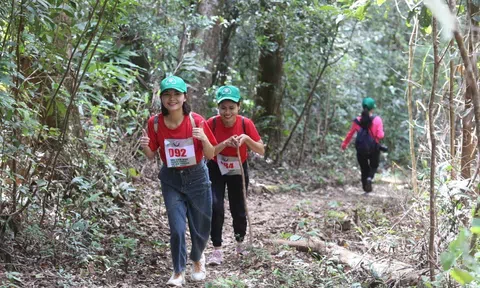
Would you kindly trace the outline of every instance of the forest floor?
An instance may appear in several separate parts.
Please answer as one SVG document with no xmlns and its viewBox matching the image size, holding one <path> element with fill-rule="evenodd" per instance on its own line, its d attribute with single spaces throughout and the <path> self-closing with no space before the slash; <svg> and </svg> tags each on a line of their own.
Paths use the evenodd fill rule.
<svg viewBox="0 0 480 288">
<path fill-rule="evenodd" d="M 377 259 L 396 259 L 421 270 L 425 264 L 421 256 L 425 243 L 425 230 L 418 227 L 426 224 L 418 222 L 418 216 L 411 215 L 419 212 L 409 206 L 410 200 L 409 192 L 399 179 L 379 175 L 374 184 L 374 191 L 366 195 L 358 185 L 359 173 L 354 171 L 340 178 L 347 179 L 343 184 L 325 179 L 321 185 L 309 177 L 301 177 L 308 172 L 297 170 L 293 174 L 289 168 L 263 169 L 258 166 L 251 170 L 251 188 L 248 202 L 253 232 L 253 247 L 249 248 L 249 255 L 239 257 L 235 253 L 235 246 L 229 209 L 226 201 L 226 216 L 224 228 L 224 261 L 221 266 L 207 267 L 207 281 L 199 284 L 188 280 L 191 263 L 187 267 L 187 287 L 383 287 L 387 279 L 365 265 L 350 267 L 340 262 L 338 258 L 330 253 L 319 251 L 302 252 L 287 246 L 272 245 L 270 241 L 276 239 L 295 240 L 311 238 L 333 243 L 361 255 L 369 255 Z M 168 243 L 169 239 L 168 221 L 157 181 L 145 177 L 136 180 L 137 198 L 121 209 L 129 209 L 130 221 L 120 220 L 115 223 L 117 233 L 121 233 L 127 237 L 138 239 L 133 249 L 125 248 L 127 256 L 120 265 L 106 269 L 106 265 L 100 261 L 92 261 L 87 267 L 72 269 L 67 273 L 45 269 L 39 270 L 32 267 L 30 276 L 27 270 L 22 271 L 23 287 L 164 287 L 172 272 L 172 267 Z M 213 248 L 209 242 L 206 252 L 208 257 Z M 405 287 L 397 283 L 397 287 Z"/>
</svg>

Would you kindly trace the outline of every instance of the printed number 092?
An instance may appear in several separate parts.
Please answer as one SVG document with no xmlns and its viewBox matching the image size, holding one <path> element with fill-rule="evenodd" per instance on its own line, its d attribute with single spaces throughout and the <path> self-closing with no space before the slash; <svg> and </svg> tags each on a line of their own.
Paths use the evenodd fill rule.
<svg viewBox="0 0 480 288">
<path fill-rule="evenodd" d="M 186 157 L 186 149 L 183 148 L 179 149 L 178 148 L 172 149 L 173 148 L 169 149 L 169 156 L 172 157 Z"/>
</svg>

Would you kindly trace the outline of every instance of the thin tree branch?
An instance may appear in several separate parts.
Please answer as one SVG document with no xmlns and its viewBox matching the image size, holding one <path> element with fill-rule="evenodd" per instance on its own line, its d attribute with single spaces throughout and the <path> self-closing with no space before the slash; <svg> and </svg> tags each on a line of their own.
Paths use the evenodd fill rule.
<svg viewBox="0 0 480 288">
<path fill-rule="evenodd" d="M 79 78 L 80 73 L 79 73 L 82 67 L 83 62 L 84 58 L 87 54 L 89 48 L 98 31 L 98 28 L 103 17 L 106 6 L 109 0 L 105 0 L 98 17 L 98 19 L 91 37 L 89 39 L 86 46 L 82 52 L 79 63 L 78 62 L 76 73 L 75 71 L 75 76 L 73 86 L 73 94 L 75 95 L 78 88 L 80 84 Z"/>
<path fill-rule="evenodd" d="M 183 62 L 185 48 L 188 43 L 188 32 L 186 23 L 184 21 L 183 26 L 183 30 L 182 37 L 181 39 L 177 57 L 177 65 L 173 73 L 175 75 L 180 68 Z"/>
<path fill-rule="evenodd" d="M 356 21 L 354 24 L 354 25 L 349 37 L 348 38 L 348 44 L 346 48 L 344 50 L 343 48 L 343 53 L 338 57 L 330 62 L 329 65 L 329 66 L 333 66 L 335 64 L 339 61 L 347 54 L 352 42 L 351 39 L 352 39 L 358 22 Z"/>
<path fill-rule="evenodd" d="M 453 43 L 451 40 L 445 49 L 442 53 L 440 57 L 439 62 L 440 63 L 442 62 L 444 57 L 446 54 L 446 53 L 450 48 L 453 44 Z"/>
<path fill-rule="evenodd" d="M 90 14 L 87 23 L 74 48 L 69 58 L 65 72 L 58 86 L 50 100 L 47 105 L 47 107 L 46 111 L 49 111 L 54 102 L 54 101 L 60 90 L 67 76 L 70 72 L 70 69 L 73 58 L 83 38 L 89 29 L 90 27 L 91 19 L 92 21 L 94 14 L 95 16 L 95 11 L 100 1 L 101 0 L 96 0 L 96 2 L 91 13 Z M 39 141 L 38 140 L 41 136 L 43 129 L 41 129 L 38 136 L 37 142 Z"/>
</svg>

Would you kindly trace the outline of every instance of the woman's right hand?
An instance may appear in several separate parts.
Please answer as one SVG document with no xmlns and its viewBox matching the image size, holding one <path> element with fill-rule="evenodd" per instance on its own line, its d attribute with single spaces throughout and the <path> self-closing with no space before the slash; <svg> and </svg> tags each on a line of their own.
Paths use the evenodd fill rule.
<svg viewBox="0 0 480 288">
<path fill-rule="evenodd" d="M 145 129 L 142 129 L 142 135 L 139 141 L 140 141 L 140 146 L 143 148 L 145 148 L 149 146 L 150 138 L 149 138 L 147 133 Z"/>
</svg>

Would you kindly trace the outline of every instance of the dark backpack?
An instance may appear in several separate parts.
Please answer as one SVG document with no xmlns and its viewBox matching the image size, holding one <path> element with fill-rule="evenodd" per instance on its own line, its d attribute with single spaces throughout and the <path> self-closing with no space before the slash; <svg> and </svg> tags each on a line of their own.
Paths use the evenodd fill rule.
<svg viewBox="0 0 480 288">
<path fill-rule="evenodd" d="M 354 119 L 355 123 L 360 126 L 360 130 L 357 133 L 355 144 L 356 149 L 358 153 L 366 154 L 374 152 L 377 148 L 378 144 L 377 143 L 373 137 L 370 130 L 371 124 L 370 125 L 370 126 L 365 128 L 360 125 L 360 121 L 358 119 Z M 372 123 L 375 116 L 371 117 L 372 122 L 370 123 Z"/>
</svg>

